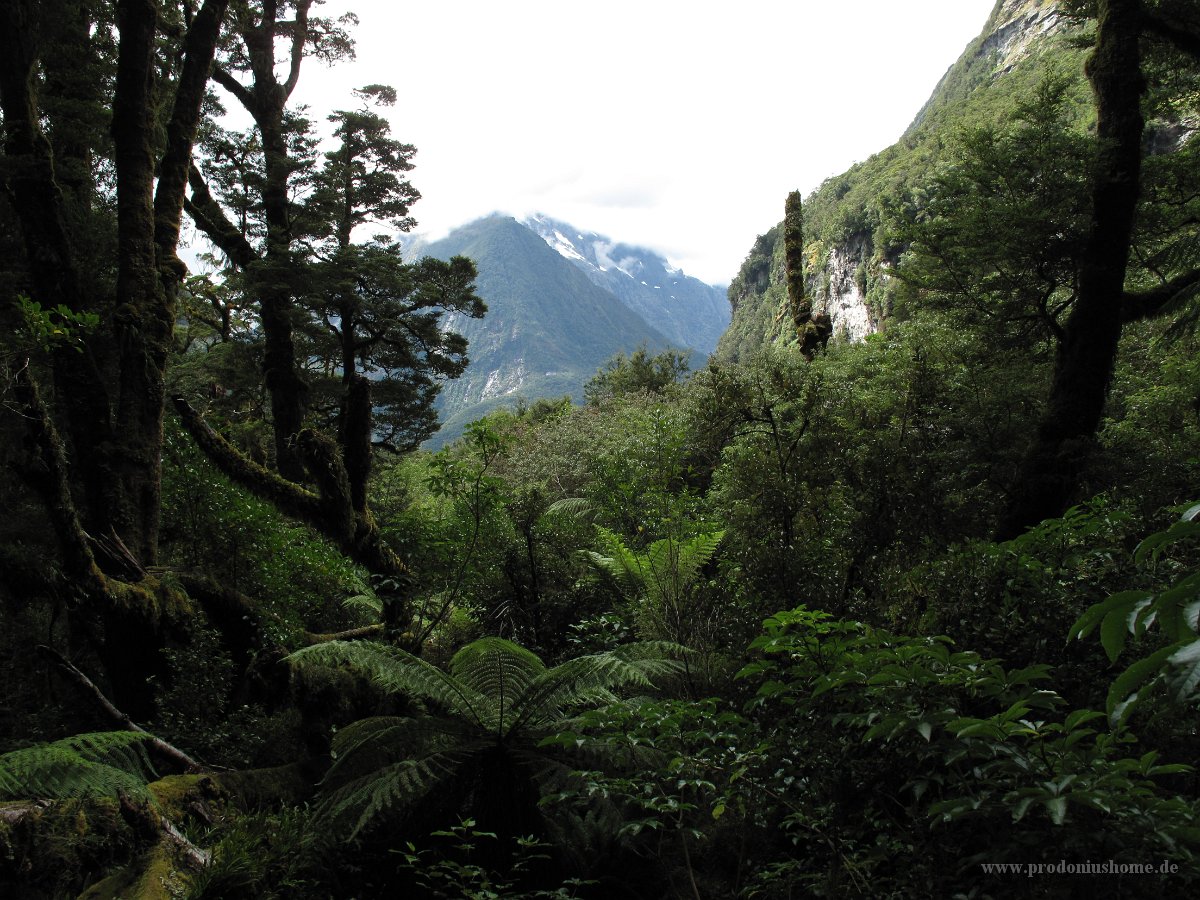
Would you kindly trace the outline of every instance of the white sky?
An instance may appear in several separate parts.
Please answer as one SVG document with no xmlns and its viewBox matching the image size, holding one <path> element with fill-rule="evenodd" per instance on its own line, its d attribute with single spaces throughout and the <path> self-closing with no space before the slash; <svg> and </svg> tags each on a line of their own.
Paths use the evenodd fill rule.
<svg viewBox="0 0 1200 900">
<path fill-rule="evenodd" d="M 395 137 L 418 148 L 411 180 L 424 197 L 413 209 L 420 231 L 436 238 L 451 228 L 497 210 L 519 216 L 539 211 L 622 241 L 657 249 L 685 271 L 711 283 L 728 283 L 758 236 L 782 219 L 785 195 L 796 188 L 807 194 L 824 180 L 894 143 L 970 40 L 980 32 L 995 0 L 611 0 L 583 4 L 564 0 L 331 0 L 318 12 L 327 16 L 351 7 L 358 15 L 357 60 L 328 68 L 308 59 L 294 100 L 309 104 L 315 120 L 336 108 L 355 108 L 349 89 L 371 83 L 393 84 L 401 98 L 388 114 Z"/>
</svg>

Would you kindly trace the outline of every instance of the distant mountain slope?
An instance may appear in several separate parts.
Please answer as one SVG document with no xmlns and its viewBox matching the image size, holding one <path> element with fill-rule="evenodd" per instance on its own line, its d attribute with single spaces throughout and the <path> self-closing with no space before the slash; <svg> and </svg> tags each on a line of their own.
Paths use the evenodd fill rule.
<svg viewBox="0 0 1200 900">
<path fill-rule="evenodd" d="M 702 356 L 710 355 L 731 320 L 726 290 L 705 283 L 672 266 L 662 255 L 648 249 L 618 242 L 594 232 L 584 232 L 571 225 L 544 215 L 526 218 L 523 223 L 545 240 L 547 244 L 582 271 L 592 282 L 610 291 L 623 303 L 664 334 L 676 347 L 696 350 Z"/>
<path fill-rule="evenodd" d="M 806 284 L 815 310 L 829 313 L 836 336 L 856 340 L 878 330 L 890 313 L 895 282 L 889 274 L 901 248 L 888 246 L 882 226 L 884 208 L 899 203 L 935 169 L 951 135 L 972 122 L 996 122 L 1016 107 L 1050 71 L 1072 76 L 1074 102 L 1082 117 L 1090 114 L 1089 89 L 1082 68 L 1085 51 L 1068 41 L 1070 31 L 1054 0 L 998 0 L 980 34 L 949 69 L 899 142 L 824 183 L 804 201 Z M 717 349 L 716 357 L 728 361 L 746 360 L 766 344 L 792 342 L 795 338 L 787 312 L 781 225 L 777 225 L 758 237 L 728 293 L 734 316 Z M 779 197 L 781 219 L 785 198 Z"/>
<path fill-rule="evenodd" d="M 458 435 L 467 423 L 518 397 L 530 399 L 568 394 L 580 402 L 584 385 L 614 353 L 631 351 L 643 344 L 656 353 L 673 343 L 610 293 L 594 283 L 538 235 L 512 218 L 494 215 L 459 228 L 445 238 L 420 248 L 421 254 L 444 259 L 460 254 L 474 259 L 478 268 L 477 292 L 488 305 L 488 314 L 479 321 L 455 315 L 448 316 L 444 326 L 468 337 L 470 363 L 464 375 L 444 387 L 438 401 L 443 427 L 432 443 L 437 445 Z"/>
</svg>

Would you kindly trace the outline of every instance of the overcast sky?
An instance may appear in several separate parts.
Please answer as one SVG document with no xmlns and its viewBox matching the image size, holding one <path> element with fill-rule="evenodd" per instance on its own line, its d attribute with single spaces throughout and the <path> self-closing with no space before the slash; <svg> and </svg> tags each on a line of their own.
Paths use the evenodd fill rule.
<svg viewBox="0 0 1200 900">
<path fill-rule="evenodd" d="M 520 216 L 539 211 L 612 238 L 657 249 L 687 272 L 712 283 L 726 283 L 734 276 L 756 237 L 782 219 L 785 196 L 794 188 L 809 193 L 825 179 L 895 142 L 964 47 L 980 32 L 995 0 L 610 0 L 582 4 L 568 0 L 331 0 L 320 12 L 327 15 L 352 7 L 359 16 L 356 61 L 329 68 L 308 60 L 296 96 L 317 119 L 333 108 L 354 108 L 349 89 L 374 82 L 396 85 L 401 98 L 388 114 L 396 137 L 419 148 L 410 178 L 424 197 L 413 209 L 421 230 L 434 236 L 496 210 Z"/>
</svg>

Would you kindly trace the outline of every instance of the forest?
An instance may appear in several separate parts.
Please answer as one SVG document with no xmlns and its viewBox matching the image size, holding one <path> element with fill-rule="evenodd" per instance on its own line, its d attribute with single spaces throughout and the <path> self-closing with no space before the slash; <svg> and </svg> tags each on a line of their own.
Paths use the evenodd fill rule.
<svg viewBox="0 0 1200 900">
<path fill-rule="evenodd" d="M 489 414 L 437 453 L 419 448 L 437 429 L 438 387 L 464 372 L 471 349 L 444 319 L 487 315 L 469 258 L 405 260 L 399 237 L 414 226 L 413 148 L 390 131 L 395 88 L 366 84 L 336 110 L 305 110 L 290 101 L 299 81 L 353 56 L 355 16 L 321 17 L 320 0 L 3 0 L 0 24 L 0 896 L 18 898 L 635 898 L 1184 897 L 1200 886 L 1200 142 L 1200 1 L 1058 0 L 1062 27 L 1033 63 L 1000 76 L 964 70 L 900 143 L 805 197 L 780 198 L 781 225 L 758 240 L 733 286 L 734 324 L 708 364 L 643 349 L 615 357 L 588 383 L 584 404 L 544 397 Z M 820 269 L 836 242 L 858 235 L 870 250 L 858 273 L 885 326 L 862 342 L 840 339 L 821 305 Z M 187 233 L 208 250 L 204 268 L 184 263 Z"/>
</svg>

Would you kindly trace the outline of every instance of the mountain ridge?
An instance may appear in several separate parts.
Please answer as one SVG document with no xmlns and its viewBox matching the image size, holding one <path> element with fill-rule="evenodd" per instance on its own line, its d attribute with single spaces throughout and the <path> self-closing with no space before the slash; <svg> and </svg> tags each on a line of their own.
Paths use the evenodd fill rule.
<svg viewBox="0 0 1200 900">
<path fill-rule="evenodd" d="M 946 72 L 904 133 L 889 147 L 824 182 L 804 199 L 805 286 L 815 311 L 829 314 L 835 339 L 859 340 L 881 329 L 891 314 L 897 285 L 892 273 L 902 248 L 890 246 L 883 225 L 886 207 L 904 202 L 906 192 L 919 186 L 936 168 L 955 128 L 973 116 L 994 122 L 1015 107 L 1016 98 L 1029 95 L 1048 71 L 1072 74 L 1071 89 L 1078 108 L 1090 111 L 1090 93 L 1083 71 L 1083 50 L 1064 39 L 1072 33 L 1053 0 L 998 0 L 981 31 Z M 796 338 L 788 309 L 781 222 L 757 237 L 728 291 L 733 318 L 713 357 L 721 361 L 746 361 L 766 345 L 794 345 Z"/>
<path fill-rule="evenodd" d="M 446 237 L 422 247 L 421 254 L 443 259 L 460 254 L 474 259 L 478 269 L 477 292 L 489 306 L 487 315 L 480 321 L 453 314 L 446 317 L 443 327 L 463 334 L 468 340 L 469 365 L 462 376 L 443 385 L 437 404 L 444 425 L 427 446 L 436 447 L 460 434 L 467 423 L 508 402 L 567 395 L 580 403 L 584 385 L 611 356 L 643 346 L 655 353 L 672 345 L 670 340 L 609 292 L 593 282 L 538 235 L 511 217 L 495 214 L 459 227 Z"/>
<path fill-rule="evenodd" d="M 688 275 L 660 254 L 642 246 L 615 241 L 599 233 L 583 230 L 539 212 L 521 221 L 579 269 L 594 283 L 610 291 L 623 303 L 668 337 L 677 348 L 694 350 L 706 357 L 713 352 L 730 320 L 726 291 Z"/>
</svg>

